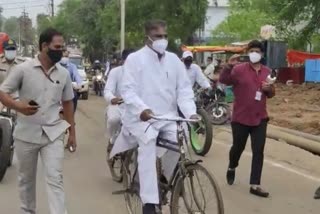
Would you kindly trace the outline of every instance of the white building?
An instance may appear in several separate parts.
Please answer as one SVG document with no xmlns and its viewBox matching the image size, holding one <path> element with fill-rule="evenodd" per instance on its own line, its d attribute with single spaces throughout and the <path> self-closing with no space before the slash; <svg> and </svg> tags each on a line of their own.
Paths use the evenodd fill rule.
<svg viewBox="0 0 320 214">
<path fill-rule="evenodd" d="M 202 40 L 206 41 L 210 40 L 212 30 L 214 30 L 219 24 L 225 20 L 228 15 L 229 11 L 229 0 L 208 0 L 209 6 L 206 15 L 207 19 L 204 25 L 204 29 L 201 30 L 200 37 Z"/>
</svg>

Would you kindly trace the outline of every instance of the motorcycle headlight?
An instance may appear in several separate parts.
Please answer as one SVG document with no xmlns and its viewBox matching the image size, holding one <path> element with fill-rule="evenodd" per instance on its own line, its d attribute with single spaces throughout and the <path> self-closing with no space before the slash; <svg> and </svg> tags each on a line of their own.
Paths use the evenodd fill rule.
<svg viewBox="0 0 320 214">
<path fill-rule="evenodd" d="M 101 80 L 102 79 L 102 75 L 98 75 L 97 78 L 97 80 Z"/>
</svg>

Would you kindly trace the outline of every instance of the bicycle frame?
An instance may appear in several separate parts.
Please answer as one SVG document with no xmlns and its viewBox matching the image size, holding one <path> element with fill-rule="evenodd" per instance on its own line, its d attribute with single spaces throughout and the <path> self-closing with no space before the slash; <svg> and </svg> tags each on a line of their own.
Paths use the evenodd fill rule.
<svg viewBox="0 0 320 214">
<path fill-rule="evenodd" d="M 164 191 L 164 192 L 160 197 L 160 204 L 164 204 L 162 200 L 165 195 L 170 191 L 172 187 L 174 187 L 177 181 L 180 176 L 185 176 L 186 174 L 186 170 L 185 166 L 195 164 L 200 162 L 200 160 L 194 161 L 190 160 L 186 158 L 186 152 L 184 144 L 185 142 L 187 145 L 187 139 L 186 134 L 183 127 L 183 122 L 179 121 L 177 121 L 177 138 L 178 142 L 174 142 L 169 140 L 158 137 L 157 142 L 157 146 L 163 148 L 179 153 L 180 153 L 180 159 L 176 166 L 170 179 L 167 184 L 161 183 L 159 180 L 159 185 Z M 174 146 L 178 146 L 178 148 L 174 148 Z"/>
</svg>

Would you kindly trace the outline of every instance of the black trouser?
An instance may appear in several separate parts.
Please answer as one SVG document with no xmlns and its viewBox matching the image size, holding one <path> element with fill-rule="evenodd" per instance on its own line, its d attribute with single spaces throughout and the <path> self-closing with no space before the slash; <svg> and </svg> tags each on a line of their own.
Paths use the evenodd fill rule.
<svg viewBox="0 0 320 214">
<path fill-rule="evenodd" d="M 233 122 L 232 125 L 233 141 L 233 145 L 230 151 L 229 158 L 230 162 L 229 163 L 229 168 L 235 169 L 239 165 L 239 161 L 242 154 L 245 148 L 248 137 L 251 136 L 251 144 L 253 156 L 252 159 L 251 173 L 250 184 L 253 185 L 260 185 L 264 158 L 264 150 L 266 139 L 266 135 L 267 129 L 268 119 L 266 119 L 261 121 L 260 125 L 256 126 L 248 126 Z"/>
<path fill-rule="evenodd" d="M 78 98 L 78 93 L 76 92 L 74 92 L 73 104 L 74 108 L 74 113 L 75 113 L 77 108 L 78 100 L 79 96 Z"/>
</svg>

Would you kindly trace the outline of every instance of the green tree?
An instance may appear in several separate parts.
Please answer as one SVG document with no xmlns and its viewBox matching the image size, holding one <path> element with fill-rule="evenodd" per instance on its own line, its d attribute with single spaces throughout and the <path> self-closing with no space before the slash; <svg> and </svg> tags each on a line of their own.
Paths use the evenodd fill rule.
<svg viewBox="0 0 320 214">
<path fill-rule="evenodd" d="M 78 37 L 84 46 L 84 53 L 92 59 L 97 58 L 101 58 L 109 52 L 113 52 L 119 48 L 120 32 L 120 7 L 119 0 L 65 0 L 60 7 L 60 11 L 53 21 L 53 24 L 64 33 L 66 37 Z M 169 25 L 170 42 L 172 49 L 176 48 L 173 44 L 176 39 L 180 39 L 183 43 L 187 42 L 196 30 L 204 23 L 207 6 L 207 0 L 164 0 L 160 1 L 156 0 L 126 0 L 126 41 L 127 47 L 139 48 L 143 43 L 144 37 L 143 26 L 145 22 L 150 19 L 163 19 L 167 21 Z"/>
<path fill-rule="evenodd" d="M 288 38 L 293 46 L 297 48 L 304 49 L 308 43 L 312 43 L 316 46 L 320 45 L 319 41 L 315 38 L 319 38 L 320 22 L 320 1 L 316 0 L 309 0 L 305 1 L 295 0 L 280 0 L 282 1 L 274 0 L 270 0 L 270 1 L 277 16 L 278 23 L 277 21 L 276 25 L 280 33 L 281 32 L 286 32 Z"/>
<path fill-rule="evenodd" d="M 19 39 L 19 18 L 17 17 L 11 17 L 4 21 L 3 31 L 7 33 L 12 39 L 17 40 Z"/>
<path fill-rule="evenodd" d="M 274 24 L 276 14 L 272 11 L 272 7 L 269 0 L 230 0 L 230 13 L 226 20 L 219 25 L 213 32 L 213 39 L 212 44 L 218 44 L 222 45 L 227 44 L 233 41 L 241 41 L 253 39 L 258 38 L 260 34 L 261 27 L 268 24 Z"/>
<path fill-rule="evenodd" d="M 270 16 L 257 10 L 251 10 L 247 11 L 241 10 L 240 12 L 234 13 L 227 17 L 228 18 L 213 31 L 213 35 L 224 35 L 227 37 L 232 37 L 237 39 L 241 41 L 253 39 L 259 37 L 260 33 L 261 26 L 268 24 L 272 24 L 273 20 Z"/>
<path fill-rule="evenodd" d="M 37 17 L 37 32 L 39 36 L 43 30 L 44 31 L 46 28 L 54 26 L 53 25 L 51 18 L 46 14 L 38 14 Z"/>
</svg>

